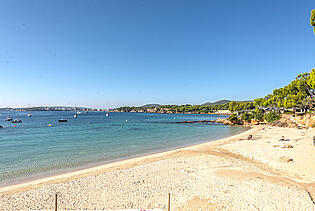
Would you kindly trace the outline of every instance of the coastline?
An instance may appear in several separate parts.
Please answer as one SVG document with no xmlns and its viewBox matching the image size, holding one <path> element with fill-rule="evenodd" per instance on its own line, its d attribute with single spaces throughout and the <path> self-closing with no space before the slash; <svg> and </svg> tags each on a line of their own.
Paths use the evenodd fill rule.
<svg viewBox="0 0 315 211">
<path fill-rule="evenodd" d="M 192 150 L 199 147 L 215 142 L 218 144 L 227 140 L 236 138 L 241 135 L 246 135 L 246 132 L 251 133 L 249 132 L 255 128 L 249 127 L 250 129 L 234 135 L 221 139 L 213 140 L 200 143 L 183 146 L 176 147 L 172 149 L 161 150 L 161 151 L 151 153 L 147 153 L 134 157 L 128 158 L 124 158 L 117 160 L 111 160 L 107 162 L 100 164 L 90 164 L 90 166 L 84 166 L 76 168 L 73 170 L 61 170 L 60 173 L 48 175 L 49 176 L 34 176 L 32 180 L 32 178 L 19 181 L 15 183 L 3 186 L 0 186 L 0 197 L 9 194 L 27 190 L 31 187 L 33 188 L 34 186 L 39 187 L 46 184 L 60 183 L 62 181 L 63 182 L 75 179 L 100 173 L 100 171 L 105 172 L 113 170 L 128 168 L 131 166 L 140 165 L 144 163 L 157 161 L 165 158 L 169 156 L 173 153 L 183 150 Z M 141 161 L 141 164 L 137 163 Z"/>
<path fill-rule="evenodd" d="M 277 128 L 264 125 L 259 125 L 239 134 L 222 139 L 191 146 L 116 162 L 37 180 L 31 182 L 0 188 L 0 206 L 4 207 L 9 210 L 28 209 L 53 209 L 54 194 L 58 193 L 62 202 L 60 209 L 106 209 L 157 208 L 166 210 L 166 198 L 167 192 L 172 192 L 172 207 L 176 210 L 195 210 L 196 206 L 215 210 L 219 209 L 226 210 L 262 209 L 267 207 L 272 210 L 279 209 L 295 209 L 310 210 L 315 209 L 315 162 L 315 150 L 311 140 L 314 129 Z M 283 162 L 278 159 L 284 155 L 292 158 L 292 162 Z M 290 142 L 282 142 L 278 140 L 283 134 L 290 139 Z M 253 135 L 253 140 L 247 140 L 247 135 Z M 289 143 L 293 148 L 285 148 Z"/>
<path fill-rule="evenodd" d="M 238 135 L 250 129 L 250 126 L 245 126 L 241 125 L 236 127 L 246 128 L 246 130 L 237 132 L 233 134 L 233 133 L 220 138 L 202 140 L 195 142 L 183 144 L 179 146 L 175 146 L 167 147 L 147 152 L 144 152 L 140 154 L 133 155 L 129 155 L 124 157 L 112 159 L 113 160 L 108 160 L 87 164 L 82 165 L 70 168 L 58 169 L 48 172 L 43 172 L 42 174 L 36 175 L 27 176 L 23 178 L 14 179 L 0 183 L 0 197 L 3 189 L 13 186 L 17 186 L 34 182 L 51 178 L 62 176 L 64 175 L 65 177 L 69 174 L 80 171 L 85 170 L 89 170 L 93 171 L 93 168 L 101 167 L 107 165 L 117 163 L 118 166 L 120 161 L 128 161 L 128 160 L 132 161 L 132 159 L 145 157 L 149 157 L 152 155 L 158 155 L 164 153 L 170 152 L 199 145 L 212 142 L 231 137 Z M 236 126 L 231 126 L 234 127 Z"/>
</svg>

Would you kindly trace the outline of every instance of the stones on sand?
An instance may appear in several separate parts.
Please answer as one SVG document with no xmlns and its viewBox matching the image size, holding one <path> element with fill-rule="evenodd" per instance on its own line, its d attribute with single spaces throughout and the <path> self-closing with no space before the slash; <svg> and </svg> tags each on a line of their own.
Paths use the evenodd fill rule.
<svg viewBox="0 0 315 211">
<path fill-rule="evenodd" d="M 286 156 L 281 156 L 279 159 L 280 161 L 286 163 L 293 162 L 293 159 Z"/>
</svg>

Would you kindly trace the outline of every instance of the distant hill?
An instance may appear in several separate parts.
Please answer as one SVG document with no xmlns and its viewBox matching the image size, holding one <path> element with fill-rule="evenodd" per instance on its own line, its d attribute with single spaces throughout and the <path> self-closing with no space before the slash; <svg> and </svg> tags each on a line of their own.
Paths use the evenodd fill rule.
<svg viewBox="0 0 315 211">
<path fill-rule="evenodd" d="M 207 102 L 201 105 L 220 105 L 232 102 L 233 101 L 227 100 L 218 100 L 220 101 L 212 102 Z"/>
<path fill-rule="evenodd" d="M 161 105 L 159 104 L 148 104 L 141 106 L 142 107 L 159 107 Z"/>
<path fill-rule="evenodd" d="M 220 105 L 232 102 L 231 100 L 218 100 L 220 101 L 212 102 L 207 102 L 201 105 Z M 244 101 L 235 101 L 238 102 L 243 102 L 241 103 L 249 102 L 253 102 L 253 100 L 248 100 Z"/>
</svg>

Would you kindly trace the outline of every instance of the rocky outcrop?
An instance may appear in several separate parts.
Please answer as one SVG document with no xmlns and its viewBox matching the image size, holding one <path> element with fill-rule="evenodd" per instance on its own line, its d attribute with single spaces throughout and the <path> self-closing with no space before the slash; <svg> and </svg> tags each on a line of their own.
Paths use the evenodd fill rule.
<svg viewBox="0 0 315 211">
<path fill-rule="evenodd" d="M 300 123 L 309 127 L 313 127 L 314 129 L 315 125 L 315 114 L 304 114 L 306 115 L 299 116 L 299 115 L 295 117 L 295 120 Z"/>
</svg>

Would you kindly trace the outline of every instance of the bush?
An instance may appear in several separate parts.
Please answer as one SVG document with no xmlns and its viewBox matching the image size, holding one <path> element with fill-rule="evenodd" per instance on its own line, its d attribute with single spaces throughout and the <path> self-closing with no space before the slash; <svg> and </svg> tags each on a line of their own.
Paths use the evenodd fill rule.
<svg viewBox="0 0 315 211">
<path fill-rule="evenodd" d="M 231 121 L 231 122 L 235 121 L 233 122 L 238 121 L 238 119 L 237 114 L 231 114 L 227 119 Z"/>
<path fill-rule="evenodd" d="M 263 121 L 264 119 L 264 115 L 262 111 L 258 109 L 256 109 L 254 113 L 254 118 L 258 121 Z"/>
<path fill-rule="evenodd" d="M 252 121 L 250 120 L 253 119 L 253 115 L 249 113 L 244 113 L 243 115 L 242 113 L 241 119 L 247 122 L 248 122 Z"/>
<path fill-rule="evenodd" d="M 276 111 L 272 111 L 264 115 L 264 119 L 268 122 L 275 122 L 273 121 L 278 120 L 280 119 L 280 115 L 275 112 Z"/>
</svg>

